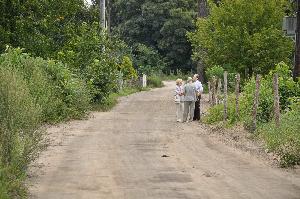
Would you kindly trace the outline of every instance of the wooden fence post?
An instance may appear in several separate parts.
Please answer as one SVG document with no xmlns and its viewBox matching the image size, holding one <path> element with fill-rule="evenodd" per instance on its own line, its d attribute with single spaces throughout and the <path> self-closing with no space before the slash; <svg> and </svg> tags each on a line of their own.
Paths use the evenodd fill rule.
<svg viewBox="0 0 300 199">
<path fill-rule="evenodd" d="M 240 85 L 240 74 L 237 74 L 236 77 L 236 85 L 235 89 L 236 99 L 236 115 L 239 119 L 239 99 Z"/>
<path fill-rule="evenodd" d="M 209 103 L 211 107 L 212 105 L 212 96 L 211 87 L 211 83 L 212 82 L 208 81 L 208 85 L 209 97 Z"/>
<path fill-rule="evenodd" d="M 220 104 L 221 91 L 222 83 L 221 78 L 218 78 L 218 82 L 217 93 L 217 104 Z"/>
<path fill-rule="evenodd" d="M 224 121 L 226 121 L 228 117 L 227 102 L 227 71 L 225 71 L 224 74 Z"/>
<path fill-rule="evenodd" d="M 213 76 L 212 83 L 212 104 L 215 105 L 216 105 L 216 78 L 217 77 Z"/>
<path fill-rule="evenodd" d="M 278 83 L 278 74 L 275 74 L 274 77 L 273 81 L 274 97 L 274 114 L 276 127 L 279 127 L 280 125 L 280 103 Z"/>
<path fill-rule="evenodd" d="M 260 77 L 261 79 L 260 75 L 257 75 L 256 80 L 256 87 L 254 100 L 253 109 L 252 115 L 253 119 L 253 125 L 251 130 L 255 131 L 256 130 L 257 122 L 257 111 L 259 104 L 259 99 L 260 83 Z"/>
</svg>

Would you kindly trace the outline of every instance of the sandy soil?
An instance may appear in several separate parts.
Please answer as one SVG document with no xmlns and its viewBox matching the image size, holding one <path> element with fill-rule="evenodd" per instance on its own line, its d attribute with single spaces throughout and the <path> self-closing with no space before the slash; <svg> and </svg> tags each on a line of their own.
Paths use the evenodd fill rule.
<svg viewBox="0 0 300 199">
<path fill-rule="evenodd" d="M 76 121 L 48 129 L 51 143 L 47 150 L 42 153 L 40 157 L 31 168 L 30 189 L 33 199 L 164 199 L 236 199 L 253 199 L 300 199 L 300 172 L 284 170 L 272 167 L 265 161 L 249 152 L 240 148 L 225 144 L 217 139 L 207 126 L 196 123 L 175 123 L 175 106 L 172 100 L 173 82 L 166 82 L 166 87 L 136 94 L 122 98 L 120 102 L 111 112 L 103 113 L 94 113 L 90 119 L 82 121 Z"/>
</svg>

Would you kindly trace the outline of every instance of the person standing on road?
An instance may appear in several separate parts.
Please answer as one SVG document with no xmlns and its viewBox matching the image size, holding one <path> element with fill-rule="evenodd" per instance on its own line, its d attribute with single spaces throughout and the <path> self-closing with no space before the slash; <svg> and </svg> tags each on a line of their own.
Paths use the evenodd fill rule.
<svg viewBox="0 0 300 199">
<path fill-rule="evenodd" d="M 201 112 L 200 107 L 201 93 L 203 92 L 203 88 L 202 84 L 199 80 L 199 76 L 200 75 L 196 74 L 193 76 L 193 80 L 196 88 L 196 96 L 197 98 L 195 104 L 194 115 L 193 119 L 194 121 L 198 121 L 200 120 Z"/>
<path fill-rule="evenodd" d="M 182 79 L 177 79 L 176 81 L 175 96 L 176 112 L 176 116 L 177 122 L 181 122 L 182 121 L 183 113 L 183 92 L 182 83 Z"/>
<path fill-rule="evenodd" d="M 196 97 L 196 88 L 193 82 L 191 77 L 188 77 L 186 85 L 185 85 L 183 90 L 184 100 L 184 106 L 183 121 L 181 122 L 192 121 L 193 121 L 195 105 Z"/>
</svg>

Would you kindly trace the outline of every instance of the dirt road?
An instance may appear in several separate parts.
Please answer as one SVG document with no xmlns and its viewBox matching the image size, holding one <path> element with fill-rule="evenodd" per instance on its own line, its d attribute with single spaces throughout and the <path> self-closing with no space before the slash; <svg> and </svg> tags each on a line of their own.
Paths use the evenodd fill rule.
<svg viewBox="0 0 300 199">
<path fill-rule="evenodd" d="M 32 167 L 33 176 L 30 181 L 32 198 L 45 199 L 179 199 L 247 199 L 300 199 L 300 174 L 273 168 L 247 153 L 230 147 L 218 142 L 214 142 L 207 136 L 199 132 L 206 130 L 196 123 L 181 124 L 175 122 L 175 108 L 172 99 L 173 83 L 167 82 L 164 88 L 139 93 L 123 98 L 119 104 L 110 112 L 104 113 L 94 113 L 91 119 L 83 121 L 75 121 L 68 124 L 48 129 L 53 143 L 41 156 L 35 164 L 41 167 Z"/>
</svg>

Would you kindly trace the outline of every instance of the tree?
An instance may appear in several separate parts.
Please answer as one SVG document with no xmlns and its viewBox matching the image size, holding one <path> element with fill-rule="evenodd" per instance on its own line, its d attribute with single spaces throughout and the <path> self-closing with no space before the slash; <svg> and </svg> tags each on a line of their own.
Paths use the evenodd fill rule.
<svg viewBox="0 0 300 199">
<path fill-rule="evenodd" d="M 201 18 L 205 18 L 207 17 L 209 13 L 208 9 L 208 5 L 207 0 L 198 0 L 198 17 Z M 199 78 L 201 82 L 204 82 L 204 67 L 205 69 L 204 61 L 200 59 L 198 60 L 197 61 L 197 73 L 199 74 Z"/>
<path fill-rule="evenodd" d="M 167 62 L 170 69 L 182 68 L 185 70 L 190 70 L 193 66 L 192 62 L 190 58 L 192 52 L 190 44 L 187 40 L 186 35 L 188 31 L 194 30 L 194 19 L 196 18 L 197 4 L 197 0 L 168 0 L 164 1 L 158 0 L 114 0 L 110 2 L 112 3 L 111 17 L 111 23 L 113 32 L 121 35 L 124 40 L 128 42 L 128 44 L 133 45 L 140 43 L 145 45 L 158 51 L 160 55 L 162 55 Z"/>
<path fill-rule="evenodd" d="M 281 22 L 284 15 L 284 10 L 285 0 L 275 0 L 271 1 L 263 0 L 223 0 L 219 6 L 211 4 L 211 13 L 209 17 L 205 19 L 198 19 L 196 32 L 188 34 L 193 47 L 193 59 L 203 59 L 208 66 L 219 65 L 223 66 L 226 70 L 238 72 L 246 76 L 250 76 L 255 73 L 267 74 L 270 69 L 274 68 L 275 64 L 284 61 L 289 63 L 292 56 L 293 46 L 291 40 L 283 36 L 281 29 Z"/>
</svg>

